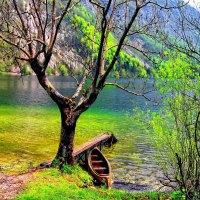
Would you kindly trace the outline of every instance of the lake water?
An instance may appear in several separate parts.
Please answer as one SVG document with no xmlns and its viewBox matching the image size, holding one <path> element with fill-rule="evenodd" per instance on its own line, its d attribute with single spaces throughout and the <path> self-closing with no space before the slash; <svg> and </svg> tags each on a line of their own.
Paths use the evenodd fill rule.
<svg viewBox="0 0 200 200">
<path fill-rule="evenodd" d="M 155 110 L 159 108 L 152 104 L 146 105 L 145 99 L 141 97 L 137 97 L 115 88 L 108 87 L 103 90 L 98 99 L 87 112 L 82 115 L 78 121 L 75 140 L 75 147 L 85 142 L 89 139 L 105 132 L 114 133 L 119 141 L 118 143 L 109 149 L 104 149 L 104 153 L 110 162 L 112 167 L 114 187 L 132 191 L 155 190 L 161 186 L 159 181 L 162 176 L 161 171 L 155 161 L 156 150 L 150 143 L 150 137 L 134 119 L 130 116 L 134 114 L 133 109 L 137 106 L 141 109 L 148 109 Z M 0 76 L 0 169 L 6 171 L 15 171 L 36 165 L 44 161 L 52 159 L 56 153 L 59 139 L 60 119 L 59 112 L 56 106 L 41 87 L 34 76 L 20 78 L 11 76 Z M 72 95 L 75 87 L 72 79 L 65 77 L 50 77 L 49 79 L 53 82 L 54 86 L 65 95 Z M 140 85 L 140 80 L 135 83 Z"/>
</svg>

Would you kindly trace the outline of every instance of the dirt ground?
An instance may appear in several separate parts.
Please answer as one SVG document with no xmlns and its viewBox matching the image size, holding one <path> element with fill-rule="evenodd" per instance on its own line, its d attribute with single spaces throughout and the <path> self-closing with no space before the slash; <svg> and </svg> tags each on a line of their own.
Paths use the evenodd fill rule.
<svg viewBox="0 0 200 200">
<path fill-rule="evenodd" d="M 23 190 L 23 185 L 27 183 L 34 179 L 34 177 L 33 172 L 28 172 L 23 174 L 15 175 L 7 175 L 3 173 L 0 172 L 0 200 L 8 200 L 12 199 L 19 193 Z"/>
</svg>

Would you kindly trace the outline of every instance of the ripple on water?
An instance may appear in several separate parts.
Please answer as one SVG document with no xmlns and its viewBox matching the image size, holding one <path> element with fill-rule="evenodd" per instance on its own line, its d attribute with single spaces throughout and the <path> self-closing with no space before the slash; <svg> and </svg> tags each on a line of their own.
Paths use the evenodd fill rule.
<svg viewBox="0 0 200 200">
<path fill-rule="evenodd" d="M 117 189 L 124 189 L 130 191 L 156 190 L 157 188 L 161 187 L 160 178 L 163 178 L 162 174 L 159 167 L 155 161 L 155 156 L 156 152 L 154 146 L 153 148 L 147 140 L 149 139 L 139 136 L 135 137 L 135 133 L 133 131 L 132 135 L 134 139 L 129 140 L 125 139 L 121 140 L 121 136 L 118 137 L 119 141 L 112 150 L 111 158 L 108 150 L 104 150 L 107 157 L 108 157 L 112 167 L 114 184 L 113 183 L 113 187 Z M 128 137 L 124 136 L 128 139 L 131 135 L 129 131 Z M 124 143 L 126 144 L 124 147 Z"/>
<path fill-rule="evenodd" d="M 144 184 L 138 183 L 128 183 L 124 181 L 117 180 L 113 183 L 112 187 L 116 189 L 121 189 L 125 190 L 129 192 L 147 191 L 149 191 L 153 189 L 152 187 L 151 189 L 151 187 Z"/>
</svg>

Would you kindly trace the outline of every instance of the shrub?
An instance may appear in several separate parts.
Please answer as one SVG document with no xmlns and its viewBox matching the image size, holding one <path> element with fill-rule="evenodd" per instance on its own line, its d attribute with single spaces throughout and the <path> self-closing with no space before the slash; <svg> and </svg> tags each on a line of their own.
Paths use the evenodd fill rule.
<svg viewBox="0 0 200 200">
<path fill-rule="evenodd" d="M 63 76 L 68 75 L 68 70 L 65 65 L 61 65 L 59 68 L 60 74 Z"/>
<path fill-rule="evenodd" d="M 31 75 L 31 73 L 28 67 L 26 67 L 28 66 L 24 64 L 20 67 L 20 71 L 22 75 Z"/>
<path fill-rule="evenodd" d="M 46 71 L 47 75 L 49 76 L 55 73 L 53 73 L 54 71 L 52 69 L 52 67 L 48 67 Z"/>
</svg>

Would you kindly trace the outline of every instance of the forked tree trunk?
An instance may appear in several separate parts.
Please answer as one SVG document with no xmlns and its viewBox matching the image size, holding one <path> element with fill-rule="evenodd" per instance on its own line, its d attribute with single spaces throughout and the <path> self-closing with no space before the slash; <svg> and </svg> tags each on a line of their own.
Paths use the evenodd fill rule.
<svg viewBox="0 0 200 200">
<path fill-rule="evenodd" d="M 79 112 L 73 112 L 74 106 L 75 105 L 73 101 L 67 97 L 62 96 L 52 85 L 49 81 L 45 74 L 45 72 L 35 70 L 35 72 L 41 85 L 47 92 L 54 102 L 56 103 L 60 110 L 61 116 L 61 127 L 60 140 L 58 150 L 55 158 L 52 163 L 52 165 L 59 165 L 61 168 L 63 164 L 67 163 L 71 165 L 75 164 L 74 163 L 73 155 L 74 139 L 76 124 L 76 122 L 80 114 L 76 114 Z M 37 62 L 33 62 L 32 65 L 32 69 L 39 68 Z"/>
<path fill-rule="evenodd" d="M 57 154 L 53 162 L 56 162 L 61 168 L 62 166 L 62 165 L 67 163 L 71 165 L 75 164 L 74 163 L 73 153 L 74 145 L 74 139 L 76 124 L 78 117 L 75 117 L 75 114 L 67 109 L 60 108 L 61 114 L 61 127 L 60 140 Z"/>
<path fill-rule="evenodd" d="M 60 140 L 58 150 L 55 158 L 52 163 L 52 165 L 58 165 L 62 168 L 62 165 L 67 163 L 71 165 L 75 164 L 74 163 L 73 153 L 74 143 L 74 139 L 76 124 L 77 120 L 81 114 L 83 112 L 89 108 L 91 104 L 95 101 L 97 97 L 99 92 L 98 90 L 90 94 L 90 97 L 86 103 L 82 104 L 83 105 L 78 108 L 80 109 L 75 109 L 76 102 L 74 100 L 62 95 L 55 89 L 46 76 L 45 71 L 40 70 L 38 69 L 43 69 L 42 68 L 37 61 L 33 60 L 31 64 L 32 69 L 33 69 L 36 74 L 40 84 L 45 89 L 48 94 L 57 105 L 59 107 L 61 115 L 61 127 Z"/>
</svg>

